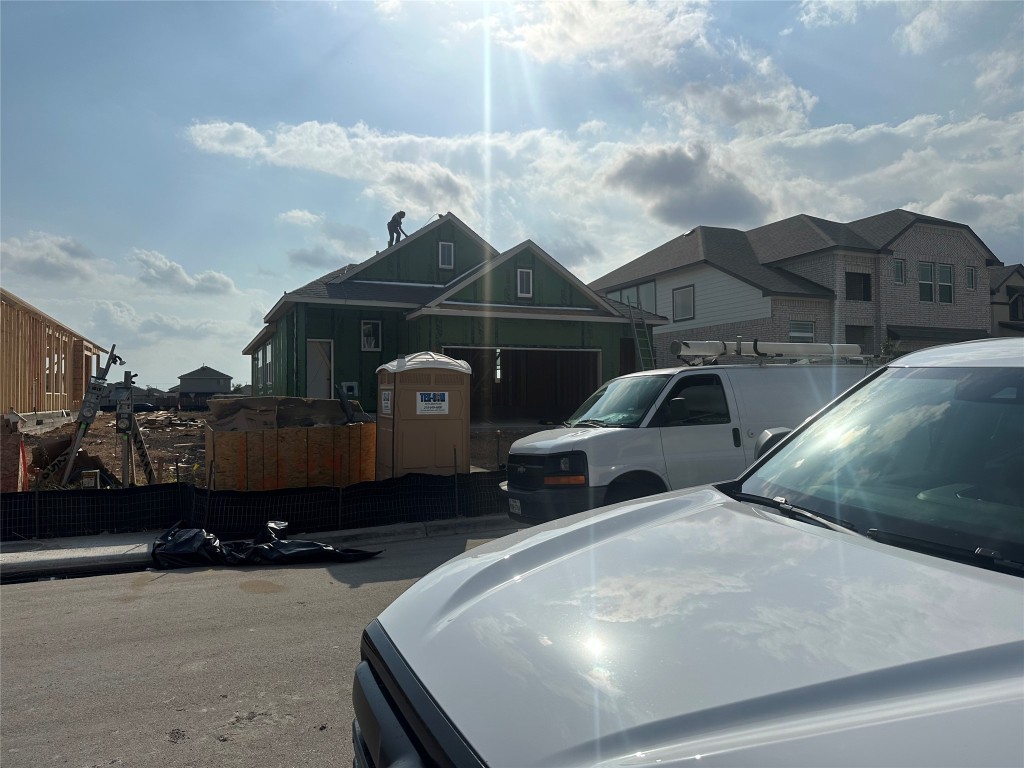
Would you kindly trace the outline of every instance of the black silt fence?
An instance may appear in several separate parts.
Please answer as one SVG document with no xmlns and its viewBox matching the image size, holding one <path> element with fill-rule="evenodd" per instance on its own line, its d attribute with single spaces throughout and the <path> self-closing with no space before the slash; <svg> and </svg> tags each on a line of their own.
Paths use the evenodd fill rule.
<svg viewBox="0 0 1024 768">
<path fill-rule="evenodd" d="M 250 537 L 269 520 L 287 521 L 289 534 L 349 529 L 383 525 L 498 514 L 507 511 L 498 495 L 498 484 L 506 478 L 503 471 L 444 476 L 414 474 L 378 482 L 366 482 L 342 488 L 332 487 L 300 488 L 258 492 L 212 491 L 181 483 L 103 490 L 50 490 L 0 494 L 0 541 L 61 537 L 167 529 L 182 521 L 188 527 L 202 528 L 225 540 Z"/>
</svg>

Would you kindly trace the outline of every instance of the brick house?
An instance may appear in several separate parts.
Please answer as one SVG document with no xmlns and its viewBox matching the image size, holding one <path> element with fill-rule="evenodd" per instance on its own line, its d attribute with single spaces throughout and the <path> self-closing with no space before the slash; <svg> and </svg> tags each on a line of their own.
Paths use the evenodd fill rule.
<svg viewBox="0 0 1024 768">
<path fill-rule="evenodd" d="M 663 365 L 673 362 L 669 348 L 673 339 L 746 339 L 858 343 L 866 354 L 878 354 L 893 348 L 905 352 L 932 345 L 989 336 L 992 325 L 989 270 L 1003 265 L 967 225 L 898 209 L 845 224 L 803 214 L 747 231 L 701 226 L 660 246 L 591 283 L 589 287 L 610 298 L 668 317 L 671 322 L 653 329 L 656 359 Z"/>
</svg>

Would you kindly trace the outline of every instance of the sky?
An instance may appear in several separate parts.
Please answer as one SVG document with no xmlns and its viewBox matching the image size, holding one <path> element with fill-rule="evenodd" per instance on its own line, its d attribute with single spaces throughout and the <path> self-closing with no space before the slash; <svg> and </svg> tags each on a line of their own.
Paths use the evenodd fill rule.
<svg viewBox="0 0 1024 768">
<path fill-rule="evenodd" d="M 0 6 L 0 285 L 104 348 L 114 344 L 139 384 L 166 388 L 203 364 L 229 374 L 237 385 L 251 382 L 245 348 L 281 295 L 346 264 L 363 262 L 387 246 L 386 221 L 401 208 L 409 235 L 440 214 L 453 213 L 501 252 L 530 239 L 586 283 L 698 225 L 748 229 L 801 213 L 846 222 L 898 208 L 966 223 L 1005 264 L 1024 259 L 1024 2 L 490 2 L 2 2 Z"/>
</svg>

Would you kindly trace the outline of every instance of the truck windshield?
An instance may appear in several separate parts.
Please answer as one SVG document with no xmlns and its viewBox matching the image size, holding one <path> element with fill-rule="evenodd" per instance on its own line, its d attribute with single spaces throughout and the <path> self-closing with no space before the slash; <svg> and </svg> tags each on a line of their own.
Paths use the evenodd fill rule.
<svg viewBox="0 0 1024 768">
<path fill-rule="evenodd" d="M 893 369 L 847 397 L 789 442 L 742 483 L 740 491 L 794 504 L 880 541 L 957 559 L 989 558 L 993 563 L 1016 570 L 1024 560 L 1024 372 L 1019 368 Z"/>
<path fill-rule="evenodd" d="M 565 422 L 566 426 L 586 425 L 591 426 L 634 427 L 638 426 L 670 378 L 669 374 L 624 377 L 611 380 L 603 385 L 581 405 L 579 409 Z"/>
</svg>

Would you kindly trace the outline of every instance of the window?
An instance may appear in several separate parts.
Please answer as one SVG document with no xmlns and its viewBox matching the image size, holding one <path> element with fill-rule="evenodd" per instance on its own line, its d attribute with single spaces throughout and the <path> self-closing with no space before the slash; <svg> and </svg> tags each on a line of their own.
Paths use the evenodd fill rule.
<svg viewBox="0 0 1024 768">
<path fill-rule="evenodd" d="M 871 301 L 871 274 L 855 273 L 846 272 L 846 299 L 852 301 Z"/>
<path fill-rule="evenodd" d="M 944 264 L 938 264 L 938 278 L 937 283 L 939 303 L 953 304 L 953 269 L 952 265 Z"/>
<path fill-rule="evenodd" d="M 263 358 L 262 356 L 263 369 L 260 381 L 266 385 L 270 385 L 273 383 L 272 370 L 272 344 L 268 343 L 263 349 Z"/>
<path fill-rule="evenodd" d="M 663 427 L 671 427 L 689 425 L 730 424 L 730 416 L 724 389 L 718 376 L 714 375 L 696 375 L 685 377 L 677 381 L 651 421 L 652 426 Z"/>
<path fill-rule="evenodd" d="M 968 290 L 976 290 L 976 268 L 972 266 L 968 266 L 966 269 L 966 286 Z"/>
<path fill-rule="evenodd" d="M 381 325 L 380 321 L 361 321 L 361 351 L 380 351 L 381 347 Z"/>
<path fill-rule="evenodd" d="M 655 283 L 652 281 L 609 292 L 605 295 L 610 299 L 654 312 L 656 303 L 655 294 Z"/>
<path fill-rule="evenodd" d="M 1024 288 L 1016 286 L 1008 286 L 1007 289 L 1008 300 L 1009 320 L 1014 321 L 1024 321 Z"/>
<path fill-rule="evenodd" d="M 923 302 L 934 302 L 934 287 L 933 283 L 934 277 L 934 263 L 926 262 L 919 262 L 919 300 Z"/>
<path fill-rule="evenodd" d="M 789 337 L 788 341 L 794 343 L 814 342 L 814 331 L 815 325 L 813 321 L 791 321 L 789 329 Z"/>
<path fill-rule="evenodd" d="M 900 285 L 905 284 L 905 259 L 895 259 L 893 263 L 893 275 L 894 283 Z"/>
<path fill-rule="evenodd" d="M 532 269 L 517 269 L 517 297 L 522 298 L 530 298 L 533 296 L 532 283 Z"/>
<path fill-rule="evenodd" d="M 694 286 L 690 285 L 675 289 L 672 291 L 673 303 L 673 321 L 680 321 L 693 319 L 695 316 L 694 301 Z"/>
<path fill-rule="evenodd" d="M 439 242 L 439 261 L 438 265 L 440 269 L 454 269 L 454 244 L 450 242 Z"/>
</svg>

